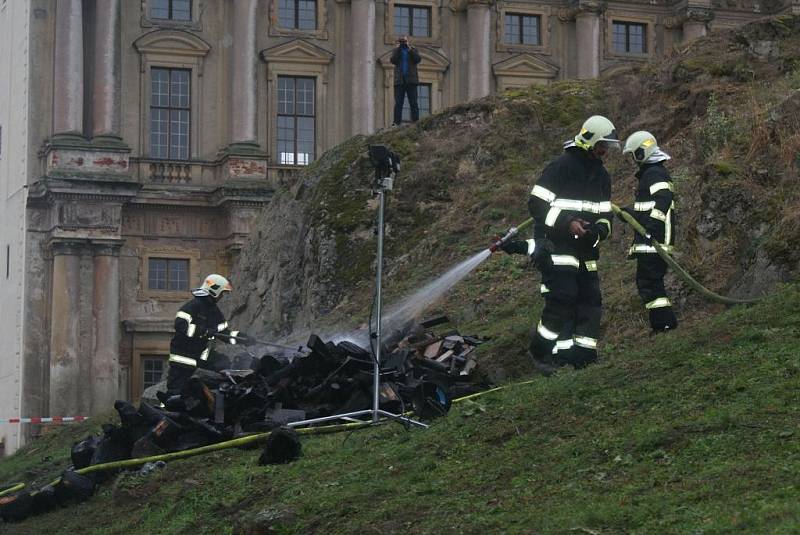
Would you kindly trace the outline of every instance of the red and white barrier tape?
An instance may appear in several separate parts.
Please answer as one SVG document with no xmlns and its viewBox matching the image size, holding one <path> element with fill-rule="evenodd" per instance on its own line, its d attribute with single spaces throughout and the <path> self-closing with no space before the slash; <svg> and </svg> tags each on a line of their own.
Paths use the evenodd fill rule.
<svg viewBox="0 0 800 535">
<path fill-rule="evenodd" d="M 9 423 L 13 424 L 18 423 L 30 423 L 34 424 L 51 423 L 77 422 L 86 420 L 90 417 L 84 416 L 75 416 L 71 417 L 43 417 L 21 418 L 10 418 L 6 419 L 0 418 L 0 424 L 5 423 Z"/>
</svg>

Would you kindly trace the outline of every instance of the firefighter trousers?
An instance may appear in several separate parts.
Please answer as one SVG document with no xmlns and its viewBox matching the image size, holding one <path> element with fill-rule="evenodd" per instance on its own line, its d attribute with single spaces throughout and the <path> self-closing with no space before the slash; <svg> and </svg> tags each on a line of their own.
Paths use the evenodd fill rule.
<svg viewBox="0 0 800 535">
<path fill-rule="evenodd" d="M 664 285 L 664 278 L 667 268 L 666 262 L 657 254 L 649 254 L 641 253 L 636 255 L 637 260 L 636 281 L 638 292 L 648 312 L 650 325 L 654 331 L 660 332 L 676 328 L 678 323 Z"/>
<path fill-rule="evenodd" d="M 167 382 L 167 393 L 170 395 L 180 395 L 197 368 L 173 362 L 169 363 Z"/>
<path fill-rule="evenodd" d="M 601 322 L 602 301 L 598 276 L 594 262 L 590 261 L 588 269 L 586 262 L 580 262 L 579 269 L 560 270 L 550 269 L 542 273 L 542 291 L 545 303 L 540 320 L 531 333 L 530 351 L 534 359 L 545 361 L 553 360 L 557 365 L 569 364 L 577 368 L 585 366 L 597 359 L 597 344 Z"/>
</svg>

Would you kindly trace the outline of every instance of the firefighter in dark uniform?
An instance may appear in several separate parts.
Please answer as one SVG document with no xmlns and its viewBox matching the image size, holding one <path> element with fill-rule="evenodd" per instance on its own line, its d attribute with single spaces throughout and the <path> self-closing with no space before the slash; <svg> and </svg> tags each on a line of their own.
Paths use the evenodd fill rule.
<svg viewBox="0 0 800 535">
<path fill-rule="evenodd" d="M 633 206 L 624 208 L 645 228 L 648 234 L 664 246 L 668 252 L 672 251 L 675 236 L 674 191 L 672 179 L 663 163 L 671 157 L 659 149 L 655 138 L 651 133 L 644 131 L 637 131 L 627 138 L 623 152 L 631 155 L 638 168 L 636 175 L 638 182 L 635 199 Z M 664 285 L 664 277 L 668 266 L 647 239 L 635 232 L 633 244 L 628 255 L 637 260 L 636 281 L 638 292 L 649 315 L 650 325 L 654 332 L 662 332 L 675 329 L 678 323 Z"/>
<path fill-rule="evenodd" d="M 512 241 L 502 247 L 506 252 L 529 254 L 542 275 L 541 290 L 545 303 L 541 318 L 532 332 L 529 352 L 537 369 L 547 375 L 564 365 L 580 368 L 596 360 L 602 303 L 597 268 L 600 242 L 609 238 L 612 230 L 610 177 L 601 160 L 610 147 L 619 147 L 615 126 L 604 116 L 591 116 L 583 125 L 579 134 L 565 145 L 564 153 L 549 164 L 532 190 L 528 203 L 529 211 L 534 220 L 534 239 Z"/>
<path fill-rule="evenodd" d="M 172 395 L 179 395 L 191 376 L 198 367 L 207 368 L 210 351 L 209 343 L 218 336 L 224 341 L 234 344 L 247 341 L 247 337 L 237 331 L 230 330 L 227 322 L 217 305 L 224 293 L 233 290 L 230 283 L 223 275 L 211 274 L 206 277 L 201 287 L 191 290 L 194 298 L 183 305 L 176 314 L 174 325 L 175 333 L 171 341 L 167 385 L 167 394 Z"/>
</svg>

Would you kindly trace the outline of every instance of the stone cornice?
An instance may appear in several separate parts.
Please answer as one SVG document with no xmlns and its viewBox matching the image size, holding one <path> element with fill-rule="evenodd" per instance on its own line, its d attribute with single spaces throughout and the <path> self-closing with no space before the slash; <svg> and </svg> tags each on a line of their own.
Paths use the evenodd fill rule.
<svg viewBox="0 0 800 535">
<path fill-rule="evenodd" d="M 174 319 L 164 318 L 166 319 L 141 319 L 123 320 L 122 322 L 126 332 L 129 333 L 169 333 L 174 332 Z"/>
<path fill-rule="evenodd" d="M 75 200 L 124 204 L 136 196 L 141 186 L 137 182 L 103 181 L 92 180 L 43 178 L 35 182 L 29 187 L 28 196 L 28 206 L 45 205 L 52 205 L 58 200 Z"/>
<path fill-rule="evenodd" d="M 561 21 L 566 22 L 573 20 L 578 16 L 586 14 L 595 15 L 600 15 L 605 11 L 607 6 L 605 0 L 577 0 L 573 5 L 559 9 L 557 13 L 558 17 Z"/>
<path fill-rule="evenodd" d="M 148 32 L 142 35 L 133 42 L 133 46 L 136 51 L 141 54 L 162 54 L 201 57 L 205 57 L 211 49 L 211 45 L 196 35 L 188 31 L 181 29 L 165 29 Z"/>
<path fill-rule="evenodd" d="M 284 62 L 290 62 L 304 64 L 329 65 L 334 60 L 334 54 L 327 50 L 311 43 L 303 39 L 296 39 L 276 45 L 260 51 L 259 56 L 265 63 Z"/>
<path fill-rule="evenodd" d="M 84 251 L 89 243 L 88 240 L 74 239 L 67 239 L 53 238 L 47 243 L 47 247 L 52 256 L 80 256 Z"/>
</svg>

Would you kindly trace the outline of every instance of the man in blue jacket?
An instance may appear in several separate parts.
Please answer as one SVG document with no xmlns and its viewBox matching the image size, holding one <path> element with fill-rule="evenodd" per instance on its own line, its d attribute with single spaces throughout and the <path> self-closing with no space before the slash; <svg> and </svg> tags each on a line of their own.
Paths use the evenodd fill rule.
<svg viewBox="0 0 800 535">
<path fill-rule="evenodd" d="M 410 45 L 408 36 L 403 36 L 398 39 L 398 45 L 394 50 L 390 58 L 391 62 L 394 66 L 394 82 L 395 100 L 393 125 L 399 125 L 402 121 L 402 111 L 406 94 L 408 97 L 412 122 L 416 122 L 419 118 L 419 111 L 417 95 L 417 86 L 419 82 L 417 65 L 422 61 L 418 50 Z"/>
</svg>

